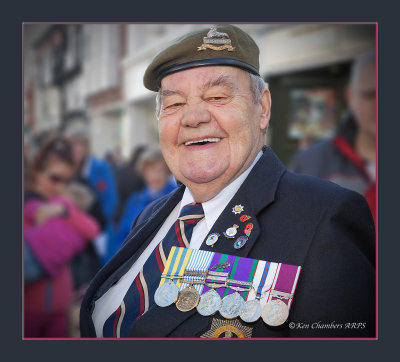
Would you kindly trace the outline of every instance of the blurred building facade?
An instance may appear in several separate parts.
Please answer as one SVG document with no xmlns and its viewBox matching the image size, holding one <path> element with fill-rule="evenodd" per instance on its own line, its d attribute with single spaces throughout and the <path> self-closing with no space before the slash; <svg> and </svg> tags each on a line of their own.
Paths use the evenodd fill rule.
<svg viewBox="0 0 400 362">
<path fill-rule="evenodd" d="M 47 135 L 76 127 L 86 129 L 90 138 L 92 151 L 96 156 L 103 157 L 106 151 L 120 147 L 124 156 L 128 156 L 134 146 L 141 144 L 153 144 L 158 142 L 157 120 L 155 116 L 155 94 L 144 88 L 142 80 L 145 69 L 155 55 L 172 40 L 188 32 L 208 27 L 212 24 L 24 24 L 24 111 L 25 143 L 28 149 L 33 148 Z M 375 49 L 376 24 L 237 24 L 241 28 L 250 33 L 260 47 L 260 72 L 269 85 L 272 95 L 272 116 L 267 140 L 285 163 L 304 139 L 330 137 L 337 121 L 346 108 L 343 95 L 352 60 L 359 55 Z"/>
</svg>

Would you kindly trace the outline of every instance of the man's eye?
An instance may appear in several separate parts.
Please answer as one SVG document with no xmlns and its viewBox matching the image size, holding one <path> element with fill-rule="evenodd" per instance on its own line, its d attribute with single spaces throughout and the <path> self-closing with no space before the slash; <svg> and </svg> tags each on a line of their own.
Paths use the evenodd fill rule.
<svg viewBox="0 0 400 362">
<path fill-rule="evenodd" d="M 170 105 L 168 105 L 165 107 L 166 109 L 171 108 L 180 107 L 184 105 L 184 103 L 174 103 Z"/>
<path fill-rule="evenodd" d="M 206 100 L 209 102 L 218 104 L 222 104 L 228 101 L 228 97 L 224 96 L 214 96 L 212 97 L 208 97 Z"/>
</svg>

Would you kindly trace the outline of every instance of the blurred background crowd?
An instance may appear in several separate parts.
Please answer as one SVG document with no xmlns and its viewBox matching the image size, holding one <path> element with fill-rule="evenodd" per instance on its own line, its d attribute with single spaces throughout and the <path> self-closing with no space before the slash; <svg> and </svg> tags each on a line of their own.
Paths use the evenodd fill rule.
<svg viewBox="0 0 400 362">
<path fill-rule="evenodd" d="M 209 28 L 212 24 L 24 24 L 24 269 L 24 337 L 79 337 L 79 308 L 82 296 L 93 276 L 115 253 L 129 233 L 132 222 L 147 204 L 177 188 L 158 146 L 157 120 L 155 114 L 155 95 L 143 87 L 142 78 L 147 65 L 164 46 L 178 36 L 200 28 Z M 376 53 L 376 24 L 237 24 L 254 38 L 260 48 L 260 73 L 268 83 L 272 98 L 272 115 L 266 141 L 290 170 L 320 177 L 354 190 L 365 196 L 375 219 L 376 215 Z"/>
</svg>

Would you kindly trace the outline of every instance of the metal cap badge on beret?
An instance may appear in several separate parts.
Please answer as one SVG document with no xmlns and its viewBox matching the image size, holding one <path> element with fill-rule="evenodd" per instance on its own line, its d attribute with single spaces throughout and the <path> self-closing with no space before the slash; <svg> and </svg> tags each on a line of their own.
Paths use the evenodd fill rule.
<svg viewBox="0 0 400 362">
<path fill-rule="evenodd" d="M 255 74 L 259 74 L 259 48 L 251 37 L 245 32 L 236 26 L 228 25 L 214 25 L 209 29 L 205 29 L 193 32 L 177 39 L 169 46 L 160 52 L 153 60 L 146 70 L 143 81 L 145 87 L 153 91 L 157 91 L 160 87 L 162 78 L 172 73 L 201 66 L 209 66 L 222 65 L 235 66 L 249 71 Z"/>
</svg>

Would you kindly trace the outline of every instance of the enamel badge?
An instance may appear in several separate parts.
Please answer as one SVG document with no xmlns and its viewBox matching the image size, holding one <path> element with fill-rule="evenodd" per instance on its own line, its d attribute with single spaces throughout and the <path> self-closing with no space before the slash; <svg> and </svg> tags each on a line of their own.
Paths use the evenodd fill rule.
<svg viewBox="0 0 400 362">
<path fill-rule="evenodd" d="M 246 236 L 241 236 L 239 237 L 238 237 L 234 244 L 234 248 L 237 249 L 239 249 L 243 247 L 246 243 L 248 239 L 248 237 Z"/>
<path fill-rule="evenodd" d="M 243 215 L 240 217 L 240 221 L 243 222 L 244 222 L 250 219 L 251 217 L 247 215 Z"/>
<path fill-rule="evenodd" d="M 206 245 L 211 246 L 212 246 L 217 242 L 220 235 L 219 233 L 212 233 L 214 234 L 210 234 L 207 238 L 206 241 Z"/>
<path fill-rule="evenodd" d="M 244 208 L 242 205 L 235 205 L 232 210 L 234 214 L 241 214 L 239 213 L 243 212 Z"/>
<path fill-rule="evenodd" d="M 226 238 L 234 238 L 237 233 L 237 228 L 240 227 L 236 224 L 233 225 L 233 226 L 229 228 L 223 233 Z"/>
<path fill-rule="evenodd" d="M 251 223 L 250 223 L 246 225 L 244 232 L 247 236 L 250 236 L 251 232 L 253 228 L 253 224 Z"/>
</svg>

